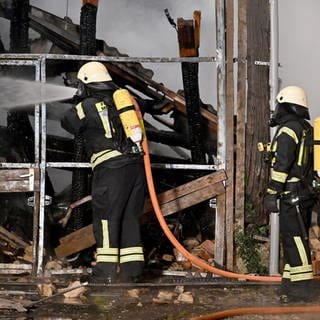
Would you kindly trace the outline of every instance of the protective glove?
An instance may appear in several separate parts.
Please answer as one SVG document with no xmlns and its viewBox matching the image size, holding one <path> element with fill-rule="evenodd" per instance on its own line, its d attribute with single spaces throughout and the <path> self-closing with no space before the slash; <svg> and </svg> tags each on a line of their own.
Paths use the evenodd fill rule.
<svg viewBox="0 0 320 320">
<path fill-rule="evenodd" d="M 264 206 L 266 210 L 268 213 L 275 212 L 275 213 L 279 212 L 278 203 L 277 204 L 278 194 L 267 194 L 264 198 Z"/>
</svg>

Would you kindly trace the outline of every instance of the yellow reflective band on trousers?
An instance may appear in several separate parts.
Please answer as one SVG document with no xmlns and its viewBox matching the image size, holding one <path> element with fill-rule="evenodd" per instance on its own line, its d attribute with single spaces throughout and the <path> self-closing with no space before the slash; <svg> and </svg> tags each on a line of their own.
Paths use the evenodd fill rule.
<svg viewBox="0 0 320 320">
<path fill-rule="evenodd" d="M 120 251 L 120 263 L 132 262 L 139 261 L 144 261 L 143 248 L 140 246 L 138 246 L 136 247 L 121 248 Z"/>
<path fill-rule="evenodd" d="M 295 282 L 300 281 L 313 279 L 313 272 L 312 265 L 308 263 L 308 258 L 302 240 L 300 236 L 294 236 L 294 241 L 298 251 L 302 264 L 301 266 L 290 267 L 290 277 L 289 277 L 291 282 Z M 286 264 L 286 268 L 285 272 L 287 272 L 287 266 Z"/>
<path fill-rule="evenodd" d="M 102 226 L 103 244 L 103 248 L 97 248 L 97 255 L 96 262 L 106 262 L 117 263 L 119 260 L 118 253 L 119 255 L 119 249 L 117 248 L 110 248 L 109 235 L 109 231 L 108 220 L 101 220 Z"/>
<path fill-rule="evenodd" d="M 99 164 L 109 159 L 122 155 L 119 151 L 110 149 L 106 149 L 98 153 L 93 154 L 90 159 L 90 164 L 91 162 L 92 169 Z"/>
<path fill-rule="evenodd" d="M 76 105 L 75 110 L 76 108 L 78 118 L 81 120 L 84 118 L 85 118 L 84 109 L 83 111 L 82 103 L 80 103 Z"/>
<path fill-rule="evenodd" d="M 294 241 L 298 250 L 300 258 L 302 262 L 302 266 L 304 266 L 308 265 L 308 260 L 307 256 L 302 240 L 300 236 L 294 236 Z"/>
<path fill-rule="evenodd" d="M 285 264 L 283 274 L 282 278 L 283 277 L 285 279 L 290 279 L 290 266 L 289 264 Z"/>
<path fill-rule="evenodd" d="M 285 183 L 288 176 L 288 174 L 283 172 L 279 172 L 272 169 L 271 170 L 271 179 L 278 182 L 283 183 Z"/>
</svg>

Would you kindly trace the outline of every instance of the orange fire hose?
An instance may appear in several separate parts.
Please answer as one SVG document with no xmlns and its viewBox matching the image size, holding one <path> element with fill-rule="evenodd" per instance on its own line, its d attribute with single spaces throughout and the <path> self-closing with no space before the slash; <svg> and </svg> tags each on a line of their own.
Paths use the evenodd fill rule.
<svg viewBox="0 0 320 320">
<path fill-rule="evenodd" d="M 212 266 L 204 262 L 189 252 L 182 246 L 169 229 L 161 211 L 154 187 L 148 145 L 146 138 L 145 129 L 144 132 L 144 138 L 142 144 L 144 152 L 144 162 L 147 181 L 150 198 L 157 218 L 163 231 L 175 248 L 195 265 L 214 274 L 227 278 L 241 279 L 262 282 L 280 282 L 282 277 L 262 276 L 258 276 L 243 274 L 239 274 L 219 269 Z M 320 306 L 303 306 L 299 307 L 254 307 L 231 309 L 193 318 L 190 320 L 208 320 L 223 319 L 228 317 L 246 314 L 278 314 L 291 313 L 314 312 L 320 312 Z M 140 121 L 143 128 L 143 118 L 138 104 L 134 98 L 133 103 L 137 112 Z"/>
<path fill-rule="evenodd" d="M 299 306 L 297 307 L 253 307 L 243 308 L 231 309 L 217 312 L 206 315 L 191 318 L 191 320 L 210 320 L 223 319 L 229 317 L 247 314 L 282 314 L 297 313 L 316 312 L 320 312 L 320 306 Z"/>
<path fill-rule="evenodd" d="M 150 161 L 149 150 L 147 141 L 146 137 L 144 137 L 142 145 L 144 152 L 144 161 L 147 183 L 151 201 L 157 218 L 159 222 L 162 229 L 167 237 L 173 245 L 185 258 L 189 260 L 195 265 L 214 274 L 227 278 L 232 278 L 236 279 L 256 281 L 263 282 L 280 282 L 282 277 L 272 276 L 260 276 L 244 274 L 239 274 L 228 271 L 222 270 L 208 264 L 198 258 L 186 250 L 179 242 L 175 237 L 168 227 L 160 208 L 154 186 Z M 138 104 L 134 98 L 133 103 L 137 112 L 139 120 L 143 125 L 143 118 Z"/>
</svg>

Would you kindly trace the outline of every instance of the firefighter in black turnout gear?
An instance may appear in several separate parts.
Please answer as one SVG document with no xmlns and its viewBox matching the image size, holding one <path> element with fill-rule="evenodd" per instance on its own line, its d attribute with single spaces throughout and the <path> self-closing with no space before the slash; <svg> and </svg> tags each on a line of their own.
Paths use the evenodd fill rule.
<svg viewBox="0 0 320 320">
<path fill-rule="evenodd" d="M 105 66 L 99 62 L 88 62 L 80 68 L 77 76 L 79 80 L 79 87 L 76 95 L 82 98 L 81 102 L 64 114 L 61 124 L 64 129 L 73 134 L 81 132 L 84 136 L 86 151 L 91 163 L 93 171 L 92 186 L 93 228 L 97 248 L 96 257 L 96 263 L 89 281 L 94 282 L 110 283 L 118 280 L 118 275 L 121 282 L 129 282 L 136 281 L 142 274 L 144 263 L 144 256 L 140 232 L 139 219 L 143 211 L 146 189 L 146 183 L 141 149 L 142 131 L 129 92 L 125 89 L 119 89 L 114 83 Z"/>
<path fill-rule="evenodd" d="M 293 300 L 303 300 L 309 298 L 313 290 L 317 288 L 314 279 L 308 237 L 308 230 L 310 226 L 312 209 L 314 202 L 311 190 L 312 179 L 308 176 L 312 173 L 312 146 L 310 142 L 312 138 L 312 126 L 305 120 L 310 120 L 306 93 L 300 87 L 288 86 L 280 91 L 276 97 L 277 103 L 274 114 L 270 120 L 270 126 L 278 126 L 271 145 L 271 175 L 264 201 L 265 207 L 268 212 L 279 212 L 280 232 L 282 239 L 284 258 L 284 267 L 280 291 L 280 298 L 283 303 Z"/>
</svg>

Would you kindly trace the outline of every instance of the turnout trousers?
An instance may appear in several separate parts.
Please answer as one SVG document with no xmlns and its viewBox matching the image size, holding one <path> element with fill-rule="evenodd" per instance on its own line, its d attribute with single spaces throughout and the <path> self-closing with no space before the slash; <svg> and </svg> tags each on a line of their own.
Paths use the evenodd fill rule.
<svg viewBox="0 0 320 320">
<path fill-rule="evenodd" d="M 296 206 L 292 205 L 281 199 L 280 202 L 280 230 L 282 238 L 284 257 L 285 262 L 282 280 L 282 288 L 285 292 L 288 289 L 306 285 L 308 283 L 312 282 L 313 278 L 313 272 L 311 260 L 311 255 L 307 236 L 309 227 L 305 220 L 310 213 L 306 211 L 309 210 L 300 206 L 299 213 Z M 298 215 L 302 215 L 300 220 Z"/>
<path fill-rule="evenodd" d="M 93 269 L 92 276 L 100 278 L 106 278 L 113 281 L 117 275 L 119 265 L 122 278 L 138 277 L 141 275 L 144 264 L 144 257 L 140 231 L 140 224 L 139 219 L 143 212 L 146 190 L 146 183 L 143 163 L 130 163 L 118 168 L 111 168 L 103 163 L 94 169 L 92 184 L 93 228 L 96 241 L 97 249 L 96 265 Z"/>
</svg>

